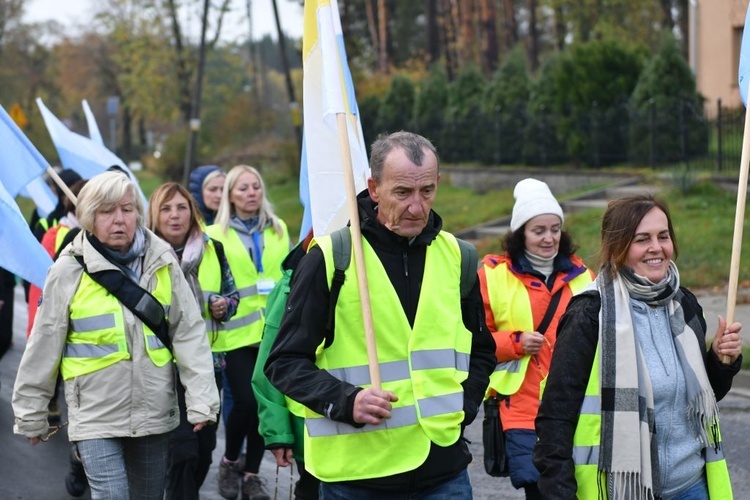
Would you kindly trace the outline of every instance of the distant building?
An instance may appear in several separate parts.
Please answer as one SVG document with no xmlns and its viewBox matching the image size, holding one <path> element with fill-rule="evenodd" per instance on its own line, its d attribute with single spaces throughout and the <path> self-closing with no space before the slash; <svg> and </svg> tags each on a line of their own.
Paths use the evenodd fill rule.
<svg viewBox="0 0 750 500">
<path fill-rule="evenodd" d="M 697 88 L 707 99 L 706 105 L 708 109 L 715 109 L 717 99 L 721 99 L 723 107 L 740 107 L 741 103 L 738 87 L 738 75 L 739 57 L 744 23 L 749 0 L 688 0 L 689 16 L 689 64 L 696 76 Z"/>
</svg>

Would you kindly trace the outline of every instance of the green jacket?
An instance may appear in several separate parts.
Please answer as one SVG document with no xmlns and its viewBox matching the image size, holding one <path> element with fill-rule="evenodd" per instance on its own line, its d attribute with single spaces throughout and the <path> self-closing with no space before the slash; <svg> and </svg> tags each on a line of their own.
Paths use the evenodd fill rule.
<svg viewBox="0 0 750 500">
<path fill-rule="evenodd" d="M 267 449 L 292 447 L 295 460 L 302 461 L 304 456 L 303 448 L 304 420 L 292 414 L 287 407 L 284 395 L 273 386 L 263 373 L 263 369 L 278 332 L 285 308 L 290 288 L 291 276 L 299 261 L 305 253 L 301 245 L 297 245 L 287 256 L 282 263 L 282 275 L 268 296 L 264 330 L 252 379 L 252 386 L 257 399 L 259 418 L 259 433 L 263 438 Z"/>
</svg>

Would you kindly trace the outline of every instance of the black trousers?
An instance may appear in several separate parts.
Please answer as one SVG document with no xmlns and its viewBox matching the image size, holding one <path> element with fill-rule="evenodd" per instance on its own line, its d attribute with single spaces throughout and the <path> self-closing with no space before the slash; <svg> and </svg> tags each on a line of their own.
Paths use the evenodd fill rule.
<svg viewBox="0 0 750 500">
<path fill-rule="evenodd" d="M 0 301 L 4 302 L 0 311 L 0 359 L 4 355 L 11 346 L 13 334 L 13 324 L 14 294 L 15 278 L 13 274 L 4 269 L 0 268 Z"/>
<path fill-rule="evenodd" d="M 319 496 L 319 487 L 320 481 L 307 471 L 302 461 L 295 461 L 300 478 L 295 484 L 294 493 L 296 500 L 318 500 Z"/>
<path fill-rule="evenodd" d="M 199 500 L 199 491 L 208 473 L 212 460 L 212 453 L 216 446 L 216 436 L 218 424 L 206 426 L 198 432 L 193 432 L 193 425 L 187 421 L 187 413 L 185 399 L 185 392 L 178 375 L 176 388 L 180 413 L 180 425 L 169 435 L 169 449 L 165 498 L 169 500 Z M 217 387 L 221 388 L 221 373 L 217 373 L 216 377 Z"/>
</svg>

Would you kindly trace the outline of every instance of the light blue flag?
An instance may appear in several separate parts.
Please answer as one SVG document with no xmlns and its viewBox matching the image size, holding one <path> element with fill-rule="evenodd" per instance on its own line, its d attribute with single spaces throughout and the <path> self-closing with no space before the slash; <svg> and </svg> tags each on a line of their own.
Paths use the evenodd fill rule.
<svg viewBox="0 0 750 500">
<path fill-rule="evenodd" d="M 104 142 L 100 131 L 94 115 L 88 104 L 87 100 L 82 100 L 82 105 L 86 119 L 89 132 L 89 136 L 92 140 L 101 145 L 104 146 Z"/>
<path fill-rule="evenodd" d="M 29 182 L 38 177 L 48 168 L 49 164 L 29 140 L 4 109 L 0 105 L 0 181 L 11 198 L 15 198 Z"/>
<path fill-rule="evenodd" d="M 87 179 L 105 171 L 110 167 L 116 165 L 124 170 L 137 187 L 145 207 L 148 201 L 139 186 L 137 178 L 122 160 L 104 146 L 89 138 L 72 131 L 51 112 L 44 104 L 41 99 L 37 98 L 37 103 L 61 162 L 64 167 L 76 171 L 82 178 Z"/>
<path fill-rule="evenodd" d="M 43 288 L 47 270 L 52 264 L 52 260 L 47 252 L 36 239 L 14 200 L 2 184 L 0 183 L 0 231 L 0 266 L 14 274 L 39 287 Z"/>
<path fill-rule="evenodd" d="M 19 195 L 33 200 L 37 208 L 38 215 L 45 218 L 53 211 L 57 204 L 58 198 L 49 187 L 41 175 L 28 183 L 19 194 Z"/>
<path fill-rule="evenodd" d="M 741 44 L 741 48 L 739 61 L 738 82 L 740 93 L 743 104 L 747 105 L 748 93 L 748 86 L 750 83 L 750 5 L 748 5 Z"/>
</svg>

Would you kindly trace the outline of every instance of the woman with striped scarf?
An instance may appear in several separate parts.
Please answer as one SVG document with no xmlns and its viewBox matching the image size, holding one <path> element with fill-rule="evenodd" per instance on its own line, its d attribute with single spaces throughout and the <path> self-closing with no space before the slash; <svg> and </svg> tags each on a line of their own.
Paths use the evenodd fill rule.
<svg viewBox="0 0 750 500">
<path fill-rule="evenodd" d="M 573 299 L 560 323 L 556 348 L 536 423 L 538 439 L 532 458 L 541 475 L 538 485 L 543 497 L 556 500 L 578 498 L 700 500 L 733 498 L 722 446 L 717 401 L 726 395 L 741 364 L 740 323 L 727 324 L 721 316 L 711 344 L 706 348 L 706 325 L 702 310 L 693 293 L 680 286 L 679 273 L 672 259 L 677 256 L 677 245 L 667 206 L 650 195 L 637 195 L 610 202 L 602 221 L 601 272 L 589 289 Z"/>
</svg>

